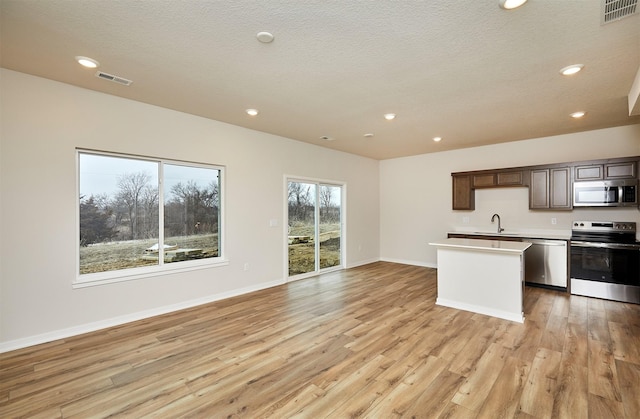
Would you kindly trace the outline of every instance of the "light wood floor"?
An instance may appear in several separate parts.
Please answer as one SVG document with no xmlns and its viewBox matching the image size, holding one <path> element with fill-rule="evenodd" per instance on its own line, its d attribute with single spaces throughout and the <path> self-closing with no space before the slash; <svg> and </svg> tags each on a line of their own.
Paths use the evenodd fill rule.
<svg viewBox="0 0 640 419">
<path fill-rule="evenodd" d="M 0 355 L 0 417 L 154 417 L 331 418 L 354 417 L 381 418 L 403 417 L 450 418 L 640 418 L 640 306 L 574 296 L 536 288 L 526 288 L 524 325 L 435 305 L 436 273 L 434 269 L 379 262 L 85 335 Z"/>
</svg>

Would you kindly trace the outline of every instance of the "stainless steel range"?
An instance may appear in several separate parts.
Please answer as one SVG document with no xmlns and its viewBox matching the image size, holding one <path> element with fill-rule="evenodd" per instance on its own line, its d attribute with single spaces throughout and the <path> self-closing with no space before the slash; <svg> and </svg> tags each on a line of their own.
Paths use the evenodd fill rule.
<svg viewBox="0 0 640 419">
<path fill-rule="evenodd" d="M 570 289 L 572 294 L 640 304 L 640 243 L 636 241 L 636 222 L 614 222 L 574 221 L 572 230 L 571 243 L 570 272 L 571 276 Z"/>
</svg>

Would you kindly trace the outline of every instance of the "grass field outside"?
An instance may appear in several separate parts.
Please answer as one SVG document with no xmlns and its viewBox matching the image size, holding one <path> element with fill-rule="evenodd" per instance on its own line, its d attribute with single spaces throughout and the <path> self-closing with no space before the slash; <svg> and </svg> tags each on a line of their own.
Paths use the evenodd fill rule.
<svg viewBox="0 0 640 419">
<path fill-rule="evenodd" d="M 292 225 L 289 230 L 289 236 L 309 237 L 309 241 L 302 243 L 293 243 L 288 245 L 289 276 L 311 272 L 315 270 L 315 229 L 313 225 L 306 224 Z M 341 261 L 340 236 L 340 225 L 336 223 L 319 225 L 320 235 L 319 239 L 320 255 L 319 267 L 322 269 L 340 265 Z"/>
<path fill-rule="evenodd" d="M 86 274 L 157 265 L 157 260 L 147 260 L 142 257 L 149 254 L 145 250 L 157 244 L 158 239 L 147 239 L 143 240 L 136 240 L 101 243 L 80 248 L 80 274 Z M 165 245 L 175 245 L 179 248 L 202 249 L 202 258 L 218 257 L 218 234 L 199 234 L 195 235 L 165 238 Z"/>
<path fill-rule="evenodd" d="M 143 257 L 149 254 L 146 250 L 158 243 L 157 239 L 120 241 L 95 244 L 80 248 L 80 274 L 88 274 L 157 265 L 157 260 L 148 260 Z M 289 276 L 315 271 L 315 245 L 314 236 L 315 230 L 313 226 L 302 225 L 290 228 L 289 236 L 309 236 L 309 241 L 288 245 Z M 340 224 L 321 224 L 320 229 L 320 269 L 336 266 L 341 264 L 340 231 Z M 175 245 L 179 248 L 195 249 L 202 249 L 202 258 L 218 257 L 218 239 L 217 234 L 200 234 L 196 235 L 165 238 L 165 244 L 170 245 Z"/>
</svg>

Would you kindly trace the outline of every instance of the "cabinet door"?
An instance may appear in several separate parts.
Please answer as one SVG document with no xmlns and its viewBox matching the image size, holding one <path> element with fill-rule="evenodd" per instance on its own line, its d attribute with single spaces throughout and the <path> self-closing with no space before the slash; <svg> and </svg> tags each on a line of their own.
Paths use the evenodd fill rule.
<svg viewBox="0 0 640 419">
<path fill-rule="evenodd" d="M 572 209 L 570 167 L 562 168 L 540 169 L 531 171 L 529 209 Z"/>
<path fill-rule="evenodd" d="M 459 176 L 452 176 L 453 192 L 453 199 L 452 206 L 453 210 L 475 210 L 474 191 L 471 186 L 471 175 L 463 175 Z"/>
<path fill-rule="evenodd" d="M 497 186 L 514 186 L 523 185 L 523 171 L 513 171 L 511 172 L 497 172 Z"/>
<path fill-rule="evenodd" d="M 550 209 L 572 209 L 572 196 L 570 174 L 570 168 L 566 168 L 558 168 L 550 169 L 550 191 L 549 195 L 550 199 Z"/>
<path fill-rule="evenodd" d="M 575 180 L 580 181 L 592 180 L 596 180 L 603 179 L 603 165 L 595 165 L 575 166 Z"/>
<path fill-rule="evenodd" d="M 636 161 L 630 162 L 605 164 L 605 179 L 623 179 L 627 178 L 629 179 L 636 178 Z"/>
<path fill-rule="evenodd" d="M 529 201 L 529 205 L 530 209 L 549 209 L 549 169 L 538 169 L 536 170 L 531 170 L 530 180 Z"/>
<path fill-rule="evenodd" d="M 495 174 L 491 173 L 492 174 L 473 175 L 473 188 L 494 187 L 496 184 L 496 179 Z"/>
</svg>

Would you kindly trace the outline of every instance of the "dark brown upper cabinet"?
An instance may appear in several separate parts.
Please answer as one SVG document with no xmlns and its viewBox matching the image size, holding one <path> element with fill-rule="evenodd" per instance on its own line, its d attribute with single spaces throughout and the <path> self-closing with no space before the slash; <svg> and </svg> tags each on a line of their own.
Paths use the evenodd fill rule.
<svg viewBox="0 0 640 419">
<path fill-rule="evenodd" d="M 529 191 L 529 209 L 568 210 L 572 209 L 571 167 L 555 167 L 557 168 L 539 169 L 531 170 L 531 177 Z"/>
<path fill-rule="evenodd" d="M 524 186 L 524 175 L 525 171 L 521 170 L 517 171 L 506 171 L 497 173 L 497 186 Z"/>
<path fill-rule="evenodd" d="M 576 165 L 574 169 L 575 177 L 575 181 L 607 180 L 612 179 L 633 179 L 637 177 L 637 160 L 631 161 L 621 161 L 605 163 L 580 165 Z"/>
<path fill-rule="evenodd" d="M 452 178 L 453 189 L 452 200 L 452 206 L 454 210 L 475 210 L 475 194 L 472 188 L 472 181 L 470 175 L 462 175 L 458 176 L 454 175 Z"/>
<path fill-rule="evenodd" d="M 581 181 L 598 180 L 603 179 L 603 165 L 587 165 L 583 166 L 576 166 L 574 170 L 575 170 L 575 181 Z"/>
<path fill-rule="evenodd" d="M 598 180 L 621 179 L 637 179 L 640 156 L 623 158 L 522 167 L 452 173 L 453 193 L 453 210 L 475 210 L 475 189 L 517 186 L 529 186 L 529 208 L 537 210 L 571 210 L 573 206 L 572 194 L 574 182 Z"/>
<path fill-rule="evenodd" d="M 629 162 L 613 163 L 609 163 L 604 165 L 604 173 L 605 179 L 632 179 L 637 177 L 637 161 L 627 161 Z"/>
</svg>

